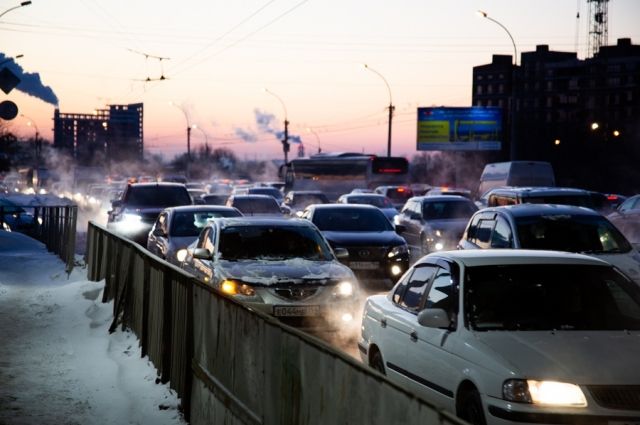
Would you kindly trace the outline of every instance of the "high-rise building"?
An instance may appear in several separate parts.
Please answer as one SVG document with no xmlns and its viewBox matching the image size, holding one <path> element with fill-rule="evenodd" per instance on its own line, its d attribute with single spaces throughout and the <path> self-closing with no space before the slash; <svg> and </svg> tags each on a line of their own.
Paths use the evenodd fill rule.
<svg viewBox="0 0 640 425">
<path fill-rule="evenodd" d="M 69 153 L 78 163 L 89 164 L 101 164 L 105 162 L 143 159 L 143 103 L 124 105 L 110 105 L 105 109 L 98 109 L 91 113 L 63 113 L 56 109 L 54 116 L 54 148 L 60 149 Z"/>
</svg>

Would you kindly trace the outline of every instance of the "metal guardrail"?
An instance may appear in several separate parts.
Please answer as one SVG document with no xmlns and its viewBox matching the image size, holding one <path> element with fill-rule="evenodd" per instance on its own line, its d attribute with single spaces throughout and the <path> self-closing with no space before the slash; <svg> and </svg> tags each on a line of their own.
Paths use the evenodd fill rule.
<svg viewBox="0 0 640 425">
<path fill-rule="evenodd" d="M 87 251 L 88 279 L 95 281 L 105 279 L 104 302 L 114 300 L 112 331 L 119 325 L 132 330 L 139 338 L 143 356 L 148 356 L 156 367 L 162 382 L 169 382 L 180 398 L 185 418 L 193 424 L 228 423 L 254 425 L 320 424 L 337 423 L 362 424 L 465 424 L 453 414 L 440 410 L 393 383 L 383 376 L 315 338 L 281 323 L 273 317 L 257 312 L 203 284 L 190 275 L 153 255 L 135 243 L 111 233 L 105 228 L 90 221 L 88 230 Z"/>
<path fill-rule="evenodd" d="M 32 225 L 26 225 L 21 228 L 11 230 L 23 233 L 45 244 L 46 248 L 60 257 L 65 263 L 65 270 L 68 274 L 72 271 L 75 263 L 75 247 L 77 218 L 78 214 L 76 205 L 57 206 L 48 206 L 16 205 L 11 207 L 0 206 L 0 226 L 7 222 L 10 217 L 16 214 L 16 209 L 21 209 L 27 211 L 33 210 Z M 17 220 L 20 217 L 12 217 Z M 17 215 L 25 214 L 24 212 Z"/>
</svg>

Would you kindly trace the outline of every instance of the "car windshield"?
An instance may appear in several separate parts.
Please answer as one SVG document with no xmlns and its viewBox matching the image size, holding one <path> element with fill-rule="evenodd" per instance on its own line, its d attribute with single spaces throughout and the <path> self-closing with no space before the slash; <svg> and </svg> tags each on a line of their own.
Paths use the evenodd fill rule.
<svg viewBox="0 0 640 425">
<path fill-rule="evenodd" d="M 354 204 L 365 204 L 372 205 L 379 208 L 393 208 L 392 204 L 388 198 L 381 196 L 350 196 L 347 203 Z"/>
<path fill-rule="evenodd" d="M 317 261 L 329 261 L 334 259 L 330 249 L 318 231 L 310 227 L 292 226 L 252 226 L 233 226 L 224 228 L 220 234 L 219 247 L 220 258 L 226 260 L 245 260 L 249 259 L 268 260 L 283 260 L 295 258 L 302 258 Z"/>
<path fill-rule="evenodd" d="M 471 201 L 459 200 L 453 201 L 441 201 L 425 202 L 423 205 L 423 216 L 425 220 L 457 219 L 470 218 L 477 209 Z"/>
<path fill-rule="evenodd" d="M 170 233 L 171 237 L 197 237 L 202 229 L 210 219 L 221 217 L 237 217 L 242 215 L 235 210 L 231 209 L 230 210 L 214 211 L 192 211 L 176 212 L 173 217 L 171 224 Z"/>
<path fill-rule="evenodd" d="M 604 217 L 593 215 L 545 215 L 541 216 L 520 217 L 516 219 L 516 225 L 521 248 L 530 249 L 539 249 L 589 253 L 618 253 L 631 251 L 632 247 L 622 234 Z"/>
<path fill-rule="evenodd" d="M 377 209 L 351 208 L 335 208 L 333 209 L 317 209 L 313 215 L 313 223 L 322 231 L 362 232 L 375 232 L 392 231 L 394 230 L 390 222 L 381 211 Z"/>
<path fill-rule="evenodd" d="M 144 207 L 166 207 L 182 205 L 188 205 L 192 203 L 186 188 L 182 187 L 156 186 L 135 187 L 128 191 L 125 201 L 129 204 Z"/>
<path fill-rule="evenodd" d="M 329 202 L 328 198 L 323 194 L 296 194 L 294 197 L 293 204 L 294 206 L 302 209 L 309 205 L 314 204 L 323 204 Z"/>
<path fill-rule="evenodd" d="M 233 206 L 240 210 L 242 213 L 250 215 L 253 214 L 281 214 L 280 208 L 274 198 L 235 198 L 233 201 Z"/>
<path fill-rule="evenodd" d="M 465 270 L 465 305 L 466 317 L 472 329 L 480 331 L 495 330 L 527 331 L 576 330 L 640 330 L 640 288 L 610 266 L 551 264 L 533 264 L 529 265 L 499 265 L 470 267 Z"/>
</svg>

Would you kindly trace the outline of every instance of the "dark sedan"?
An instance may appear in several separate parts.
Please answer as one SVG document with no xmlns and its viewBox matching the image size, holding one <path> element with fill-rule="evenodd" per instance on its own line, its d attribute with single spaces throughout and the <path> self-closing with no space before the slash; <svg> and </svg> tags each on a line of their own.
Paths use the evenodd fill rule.
<svg viewBox="0 0 640 425">
<path fill-rule="evenodd" d="M 405 238 L 413 253 L 425 255 L 431 252 L 454 249 L 463 233 L 469 219 L 477 209 L 476 205 L 468 198 L 457 195 L 443 195 L 439 196 L 430 196 L 414 197 L 408 200 L 401 212 L 395 219 L 396 226 L 401 225 L 401 235 Z"/>
<path fill-rule="evenodd" d="M 390 287 L 409 268 L 409 254 L 406 242 L 402 237 L 397 234 L 393 226 L 378 207 L 367 205 L 341 204 L 315 204 L 306 208 L 301 216 L 308 219 L 318 227 L 333 248 L 346 248 L 350 256 L 342 261 L 351 268 L 362 283 L 366 282 L 372 285 Z"/>
</svg>

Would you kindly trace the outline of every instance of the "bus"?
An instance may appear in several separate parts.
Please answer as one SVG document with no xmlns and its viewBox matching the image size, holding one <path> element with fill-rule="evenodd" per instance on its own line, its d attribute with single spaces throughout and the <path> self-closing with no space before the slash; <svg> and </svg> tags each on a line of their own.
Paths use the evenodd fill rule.
<svg viewBox="0 0 640 425">
<path fill-rule="evenodd" d="M 282 166 L 280 171 L 285 183 L 285 193 L 291 190 L 321 190 L 331 201 L 335 201 L 340 195 L 348 193 L 357 188 L 364 189 L 373 189 L 378 186 L 389 185 L 403 185 L 408 184 L 409 174 L 407 158 L 401 157 L 379 157 L 375 155 L 352 153 L 327 153 L 314 155 L 304 158 L 297 158 Z"/>
</svg>

